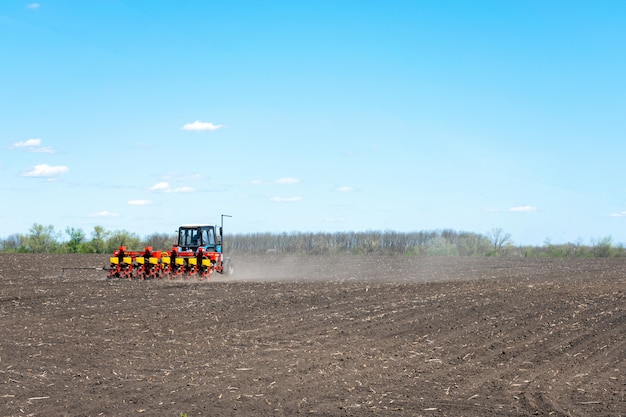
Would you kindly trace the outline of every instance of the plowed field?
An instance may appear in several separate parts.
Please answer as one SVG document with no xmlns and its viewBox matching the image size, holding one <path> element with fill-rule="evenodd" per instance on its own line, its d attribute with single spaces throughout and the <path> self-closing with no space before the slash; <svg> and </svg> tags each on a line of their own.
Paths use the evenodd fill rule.
<svg viewBox="0 0 626 417">
<path fill-rule="evenodd" d="M 109 256 L 73 255 L 4 255 L 0 256 L 0 416 L 197 416 L 271 416 L 312 415 L 337 416 L 626 416 L 626 259 L 576 259 L 558 260 L 487 258 L 311 257 L 236 257 L 236 275 L 229 279 L 215 278 L 210 282 L 104 280 L 103 270 L 60 270 L 64 267 L 103 267 Z"/>
</svg>

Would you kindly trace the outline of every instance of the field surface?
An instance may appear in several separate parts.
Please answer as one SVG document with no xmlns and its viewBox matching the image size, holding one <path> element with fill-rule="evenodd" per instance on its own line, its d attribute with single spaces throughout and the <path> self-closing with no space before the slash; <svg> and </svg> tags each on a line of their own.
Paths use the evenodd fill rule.
<svg viewBox="0 0 626 417">
<path fill-rule="evenodd" d="M 105 267 L 108 255 L 1 255 L 0 260 L 0 416 L 259 416 L 325 415 L 331 416 L 626 416 L 626 259 L 576 259 L 558 260 L 489 258 L 323 257 L 236 257 L 236 274 L 231 279 L 214 278 L 209 282 L 104 280 L 106 272 L 93 270 L 60 270 L 64 267 Z"/>
</svg>

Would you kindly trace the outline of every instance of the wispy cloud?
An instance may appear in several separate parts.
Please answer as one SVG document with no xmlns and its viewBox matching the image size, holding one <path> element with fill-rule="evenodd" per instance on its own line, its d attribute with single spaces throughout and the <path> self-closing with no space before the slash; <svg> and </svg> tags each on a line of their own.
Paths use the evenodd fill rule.
<svg viewBox="0 0 626 417">
<path fill-rule="evenodd" d="M 251 183 L 253 185 L 261 185 L 262 183 L 262 181 L 260 180 L 252 180 Z"/>
<path fill-rule="evenodd" d="M 194 122 L 183 125 L 182 130 L 197 131 L 214 131 L 219 129 L 223 127 L 223 125 L 216 125 L 210 122 L 206 122 L 196 121 Z"/>
<path fill-rule="evenodd" d="M 281 184 L 296 184 L 300 182 L 300 180 L 295 178 L 290 177 L 286 177 L 284 178 L 280 178 L 276 180 L 276 183 Z"/>
<path fill-rule="evenodd" d="M 40 8 L 40 4 L 38 3 L 31 3 L 27 5 L 26 8 L 33 10 L 36 10 Z"/>
<path fill-rule="evenodd" d="M 38 138 L 31 138 L 33 139 L 28 139 L 24 141 L 20 141 L 13 144 L 11 148 L 16 149 L 23 149 L 29 152 L 42 153 L 54 153 L 54 151 L 51 147 L 47 147 L 41 146 L 42 140 Z"/>
<path fill-rule="evenodd" d="M 192 192 L 195 190 L 191 187 L 185 186 L 182 187 L 174 188 L 169 191 L 169 192 L 180 193 Z"/>
<path fill-rule="evenodd" d="M 174 188 L 172 188 L 168 182 L 160 182 L 151 187 L 150 190 L 153 191 L 169 193 L 194 192 L 193 188 L 186 186 Z"/>
<path fill-rule="evenodd" d="M 619 211 L 621 212 L 612 213 L 611 212 L 610 217 L 626 217 L 626 211 Z"/>
<path fill-rule="evenodd" d="M 270 201 L 282 203 L 292 203 L 301 201 L 304 199 L 301 197 L 272 197 L 270 200 Z"/>
<path fill-rule="evenodd" d="M 526 205 L 522 206 L 512 207 L 507 210 L 510 212 L 533 212 L 538 210 L 537 207 Z"/>
<path fill-rule="evenodd" d="M 151 201 L 149 200 L 130 200 L 126 203 L 131 206 L 143 206 L 151 204 Z"/>
<path fill-rule="evenodd" d="M 54 177 L 68 172 L 69 168 L 66 166 L 51 166 L 47 164 L 40 164 L 27 171 L 22 174 L 22 176 L 27 177 Z"/>
<path fill-rule="evenodd" d="M 337 187 L 336 191 L 341 192 L 350 192 L 355 190 L 351 187 L 347 186 Z"/>
<path fill-rule="evenodd" d="M 98 212 L 89 214 L 89 217 L 119 217 L 119 213 L 111 212 L 105 210 Z"/>
<path fill-rule="evenodd" d="M 188 174 L 184 173 L 172 172 L 162 176 L 162 179 L 166 181 L 198 181 L 203 180 L 207 177 L 205 175 L 198 173 L 194 173 Z"/>
</svg>

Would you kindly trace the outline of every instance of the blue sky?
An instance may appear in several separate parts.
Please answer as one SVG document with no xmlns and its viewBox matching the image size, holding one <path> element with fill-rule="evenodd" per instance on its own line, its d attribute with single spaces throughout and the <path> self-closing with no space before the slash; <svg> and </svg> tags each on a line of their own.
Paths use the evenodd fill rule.
<svg viewBox="0 0 626 417">
<path fill-rule="evenodd" d="M 56 231 L 79 226 L 89 235 L 94 226 L 145 234 L 174 231 L 179 224 L 197 222 L 219 223 L 221 213 L 234 216 L 224 220 L 229 233 L 312 231 L 429 230 L 444 228 L 482 233 L 501 227 L 519 244 L 562 243 L 612 237 L 615 243 L 626 242 L 626 190 L 623 159 L 626 153 L 626 1 L 359 1 L 313 0 L 291 1 L 201 1 L 43 0 L 39 2 L 5 0 L 0 3 L 0 193 L 0 237 L 27 232 L 34 223 L 54 226 Z"/>
</svg>

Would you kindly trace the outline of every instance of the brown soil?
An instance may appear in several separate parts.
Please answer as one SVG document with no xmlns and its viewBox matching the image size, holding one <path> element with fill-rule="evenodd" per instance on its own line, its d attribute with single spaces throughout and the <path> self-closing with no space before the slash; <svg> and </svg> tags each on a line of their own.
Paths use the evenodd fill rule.
<svg viewBox="0 0 626 417">
<path fill-rule="evenodd" d="M 109 256 L 73 255 L 2 255 L 0 259 L 0 416 L 127 416 L 131 415 L 188 416 L 258 416 L 295 415 L 358 416 L 371 415 L 414 416 L 626 416 L 626 259 L 578 259 L 558 260 L 482 258 L 316 257 L 248 257 L 236 259 L 236 274 L 232 279 L 215 278 L 210 282 L 104 280 L 104 270 L 65 270 L 61 276 L 61 267 L 103 267 Z"/>
</svg>

